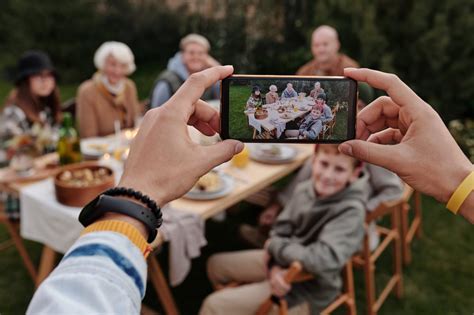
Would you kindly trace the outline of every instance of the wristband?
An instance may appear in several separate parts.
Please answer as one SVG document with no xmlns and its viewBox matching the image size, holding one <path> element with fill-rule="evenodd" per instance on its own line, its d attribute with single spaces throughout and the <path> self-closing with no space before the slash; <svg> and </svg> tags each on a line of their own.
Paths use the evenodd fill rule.
<svg viewBox="0 0 474 315">
<path fill-rule="evenodd" d="M 461 183 L 454 192 L 450 198 L 446 206 L 450 211 L 456 214 L 461 206 L 465 200 L 474 189 L 474 171 L 472 171 Z"/>
<path fill-rule="evenodd" d="M 96 222 L 88 226 L 82 231 L 81 236 L 93 232 L 104 231 L 108 231 L 117 232 L 122 234 L 128 238 L 143 254 L 145 259 L 152 250 L 151 248 L 145 239 L 135 227 L 131 224 L 127 222 L 116 220 L 105 220 Z"/>
</svg>

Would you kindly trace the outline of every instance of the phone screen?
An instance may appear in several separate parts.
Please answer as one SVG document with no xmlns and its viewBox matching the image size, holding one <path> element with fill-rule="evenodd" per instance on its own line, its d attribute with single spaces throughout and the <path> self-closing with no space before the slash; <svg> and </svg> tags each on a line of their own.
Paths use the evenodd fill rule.
<svg viewBox="0 0 474 315">
<path fill-rule="evenodd" d="M 354 138 L 357 91 L 357 83 L 353 79 L 342 77 L 312 77 L 290 76 L 266 76 L 234 75 L 223 80 L 221 90 L 221 134 L 222 138 L 238 139 L 244 142 L 287 142 L 320 143 L 338 143 Z"/>
</svg>

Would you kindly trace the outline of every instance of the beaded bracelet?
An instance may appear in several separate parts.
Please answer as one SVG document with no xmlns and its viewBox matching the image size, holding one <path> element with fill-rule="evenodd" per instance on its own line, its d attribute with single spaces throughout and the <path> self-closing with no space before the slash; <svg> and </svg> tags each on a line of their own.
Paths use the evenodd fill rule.
<svg viewBox="0 0 474 315">
<path fill-rule="evenodd" d="M 109 189 L 102 193 L 102 194 L 110 196 L 124 196 L 129 197 L 141 202 L 147 206 L 152 212 L 156 218 L 158 223 L 157 227 L 161 226 L 163 221 L 162 214 L 161 210 L 154 200 L 140 192 L 130 188 L 120 187 L 115 187 L 110 189 Z"/>
</svg>

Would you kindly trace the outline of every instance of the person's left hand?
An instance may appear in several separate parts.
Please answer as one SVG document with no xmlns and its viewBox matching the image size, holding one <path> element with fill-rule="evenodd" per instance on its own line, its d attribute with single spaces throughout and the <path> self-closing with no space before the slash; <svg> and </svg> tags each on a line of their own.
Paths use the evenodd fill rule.
<svg viewBox="0 0 474 315">
<path fill-rule="evenodd" d="M 211 146 L 202 146 L 193 142 L 188 133 L 188 125 L 192 125 L 206 135 L 211 136 L 220 131 L 220 116 L 215 110 L 200 99 L 205 89 L 220 80 L 232 74 L 233 66 L 218 66 L 193 74 L 172 97 L 169 101 L 159 108 L 153 109 L 146 113 L 137 135 L 131 145 L 130 151 L 119 186 L 131 188 L 140 191 L 153 199 L 161 206 L 181 196 L 191 189 L 197 180 L 216 166 L 231 159 L 233 155 L 243 150 L 243 144 L 235 140 L 226 140 Z"/>
<path fill-rule="evenodd" d="M 278 266 L 273 266 L 270 271 L 270 279 L 271 293 L 276 296 L 281 298 L 285 296 L 291 289 L 291 284 L 287 283 L 284 278 L 285 275 L 287 271 L 287 269 L 282 268 Z"/>
</svg>

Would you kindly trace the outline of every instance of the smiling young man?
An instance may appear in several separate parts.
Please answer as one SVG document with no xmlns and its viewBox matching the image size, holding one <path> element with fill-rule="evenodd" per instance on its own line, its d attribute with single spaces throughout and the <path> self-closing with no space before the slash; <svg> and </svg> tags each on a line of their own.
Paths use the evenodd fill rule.
<svg viewBox="0 0 474 315">
<path fill-rule="evenodd" d="M 278 296 L 286 296 L 290 306 L 290 315 L 304 311 L 303 302 L 309 302 L 313 313 L 317 314 L 336 298 L 342 287 L 341 271 L 345 263 L 360 247 L 364 232 L 365 204 L 367 197 L 368 176 L 361 173 L 361 162 L 340 153 L 335 145 L 324 145 L 317 148 L 313 162 L 312 177 L 297 186 L 289 202 L 277 219 L 264 249 L 216 254 L 208 260 L 208 274 L 211 281 L 216 287 L 224 286 L 232 282 L 249 283 L 238 287 L 220 290 L 212 294 L 205 300 L 201 309 L 200 315 L 217 314 L 242 315 L 255 313 L 259 306 L 271 293 Z M 305 269 L 316 277 L 312 280 L 291 286 L 283 280 L 286 269 L 293 261 L 300 261 Z"/>
</svg>

